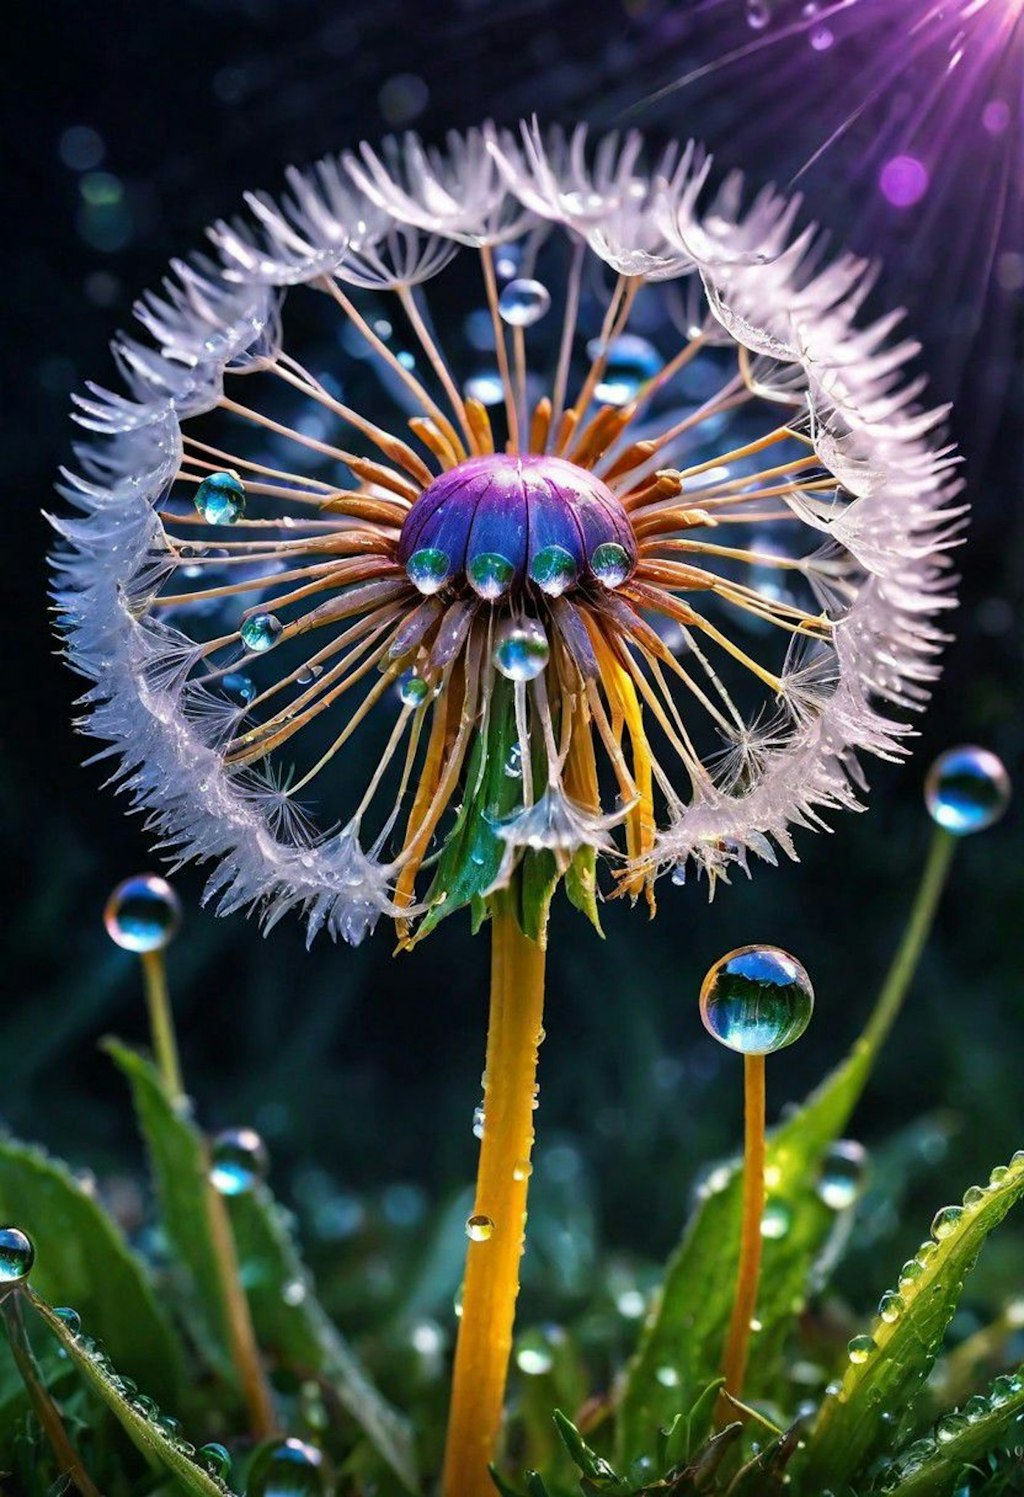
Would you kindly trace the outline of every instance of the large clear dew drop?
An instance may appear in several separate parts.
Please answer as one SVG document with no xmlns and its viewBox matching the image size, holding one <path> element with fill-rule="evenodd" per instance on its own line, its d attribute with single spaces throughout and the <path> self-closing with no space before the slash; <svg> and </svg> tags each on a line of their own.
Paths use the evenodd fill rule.
<svg viewBox="0 0 1024 1497">
<path fill-rule="evenodd" d="M 143 874 L 130 877 L 118 885 L 109 896 L 103 913 L 104 924 L 110 938 L 123 949 L 142 955 L 164 949 L 180 930 L 182 915 L 180 900 L 171 885 L 158 875 Z"/>
<path fill-rule="evenodd" d="M 729 1048 L 745 1055 L 765 1055 L 790 1045 L 804 1033 L 813 1011 L 814 992 L 806 971 L 796 959 L 778 948 L 767 946 L 747 946 L 730 952 L 712 967 L 705 978 L 699 997 L 702 1022 L 714 1038 Z"/>
</svg>

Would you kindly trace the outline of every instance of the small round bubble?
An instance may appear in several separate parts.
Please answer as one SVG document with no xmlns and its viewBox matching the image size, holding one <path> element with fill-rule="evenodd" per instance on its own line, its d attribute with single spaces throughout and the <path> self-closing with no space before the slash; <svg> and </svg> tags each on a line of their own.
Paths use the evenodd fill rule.
<svg viewBox="0 0 1024 1497">
<path fill-rule="evenodd" d="M 632 566 L 630 556 L 624 547 L 615 542 L 604 542 L 596 547 L 590 558 L 590 567 L 593 574 L 605 588 L 614 589 L 622 585 L 629 577 Z"/>
<path fill-rule="evenodd" d="M 251 616 L 244 621 L 240 631 L 241 640 L 249 650 L 258 653 L 264 653 L 269 650 L 277 643 L 283 628 L 281 621 L 273 614 L 260 612 Z"/>
<path fill-rule="evenodd" d="M 559 596 L 575 582 L 577 575 L 577 563 L 572 554 L 565 548 L 555 543 L 542 548 L 532 558 L 529 569 L 531 578 L 542 592 L 550 596 Z"/>
<path fill-rule="evenodd" d="M 450 557 L 443 551 L 434 547 L 425 547 L 416 551 L 410 556 L 406 566 L 406 571 L 409 578 L 420 592 L 428 596 L 440 591 L 450 576 L 451 570 Z"/>
<path fill-rule="evenodd" d="M 466 1233 L 471 1241 L 481 1243 L 489 1241 L 493 1234 L 495 1226 L 494 1221 L 488 1216 L 481 1214 L 474 1214 L 469 1217 L 466 1223 Z"/>
<path fill-rule="evenodd" d="M 856 1365 L 862 1365 L 876 1349 L 876 1343 L 870 1335 L 860 1335 L 852 1339 L 848 1344 L 848 1355 L 851 1362 Z"/>
<path fill-rule="evenodd" d="M 985 830 L 999 820 L 1006 811 L 1011 795 L 1010 779 L 1002 761 L 991 751 L 975 745 L 964 745 L 947 750 L 934 761 L 926 777 L 925 798 L 929 814 L 938 825 L 955 836 L 960 837 Z"/>
<path fill-rule="evenodd" d="M 210 1473 L 222 1481 L 226 1481 L 231 1472 L 232 1462 L 229 1452 L 221 1443 L 211 1442 L 201 1447 L 197 1453 L 200 1461 Z"/>
<path fill-rule="evenodd" d="M 182 918 L 181 904 L 176 893 L 167 881 L 157 875 L 143 874 L 126 879 L 113 890 L 104 909 L 103 919 L 108 935 L 120 948 L 141 954 L 162 950 L 171 942 L 180 929 Z"/>
<path fill-rule="evenodd" d="M 209 1178 L 215 1189 L 223 1196 L 236 1196 L 248 1193 L 267 1176 L 269 1161 L 263 1139 L 254 1129 L 244 1127 L 222 1131 L 211 1142 Z"/>
<path fill-rule="evenodd" d="M 484 552 L 474 557 L 467 568 L 467 574 L 471 585 L 476 593 L 486 601 L 495 601 L 507 592 L 515 574 L 515 568 L 511 561 L 499 553 Z"/>
<path fill-rule="evenodd" d="M 551 304 L 551 295 L 542 283 L 530 278 L 519 278 L 509 282 L 502 291 L 499 300 L 499 310 L 502 320 L 510 326 L 520 328 L 532 326 L 546 314 Z"/>
<path fill-rule="evenodd" d="M 245 489 L 237 475 L 227 472 L 219 472 L 207 476 L 197 487 L 194 498 L 195 508 L 206 522 L 213 525 L 234 524 L 244 516 L 246 505 Z"/>
<path fill-rule="evenodd" d="M 27 1280 L 35 1259 L 35 1251 L 32 1241 L 25 1233 L 15 1226 L 0 1227 L 0 1293 Z"/>
<path fill-rule="evenodd" d="M 72 1335 L 77 1337 L 80 1333 L 82 1324 L 81 1318 L 77 1311 L 70 1307 L 55 1307 L 53 1313 L 65 1326 Z"/>
<path fill-rule="evenodd" d="M 705 976 L 700 995 L 700 1013 L 705 1026 L 711 1035 L 729 1048 L 746 1055 L 764 1055 L 788 1046 L 804 1033 L 813 1011 L 814 993 L 806 971 L 796 959 L 778 948 L 767 946 L 749 946 L 734 950 L 714 965 Z"/>
<path fill-rule="evenodd" d="M 319 1497 L 327 1490 L 328 1476 L 325 1458 L 317 1448 L 293 1436 L 262 1449 L 255 1458 L 250 1469 L 246 1489 L 246 1497 Z"/>
<path fill-rule="evenodd" d="M 428 683 L 415 672 L 409 671 L 401 677 L 399 683 L 399 698 L 405 706 L 414 708 L 422 706 L 430 696 L 430 689 Z"/>
<path fill-rule="evenodd" d="M 522 682 L 533 680 L 543 672 L 549 659 L 550 647 L 543 627 L 536 619 L 525 618 L 518 620 L 505 620 L 499 628 L 494 649 L 494 663 L 501 674 L 513 681 Z"/>
<path fill-rule="evenodd" d="M 839 1140 L 829 1148 L 825 1156 L 817 1190 L 819 1198 L 832 1210 L 839 1211 L 849 1208 L 862 1191 L 867 1169 L 867 1155 L 862 1145 L 853 1140 Z"/>
</svg>

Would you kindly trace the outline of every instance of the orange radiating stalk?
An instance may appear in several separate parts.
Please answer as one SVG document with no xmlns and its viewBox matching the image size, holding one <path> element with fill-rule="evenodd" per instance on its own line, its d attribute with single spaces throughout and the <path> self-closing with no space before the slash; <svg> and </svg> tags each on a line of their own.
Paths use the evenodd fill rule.
<svg viewBox="0 0 1024 1497">
<path fill-rule="evenodd" d="M 535 1087 L 543 1008 L 545 955 L 542 947 L 522 933 L 517 920 L 510 891 L 493 897 L 490 1017 L 484 1083 L 484 1121 L 474 1211 L 479 1237 L 468 1246 L 442 1488 L 444 1497 L 495 1497 L 488 1466 L 495 1458 L 500 1434 L 526 1220 L 527 1189 L 534 1132 Z"/>
<path fill-rule="evenodd" d="M 740 1398 L 748 1360 L 751 1325 L 756 1309 L 762 1250 L 762 1221 L 765 1197 L 765 1056 L 756 1054 L 744 1056 L 745 1128 L 741 1238 L 737 1286 L 722 1368 L 725 1384 L 722 1394 Z M 719 1405 L 720 1418 L 732 1417 L 731 1407 L 723 1397 Z"/>
</svg>

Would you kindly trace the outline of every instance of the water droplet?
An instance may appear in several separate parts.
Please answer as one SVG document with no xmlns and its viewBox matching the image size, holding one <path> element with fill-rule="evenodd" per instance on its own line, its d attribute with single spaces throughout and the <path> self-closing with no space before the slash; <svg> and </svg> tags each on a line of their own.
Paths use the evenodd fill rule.
<svg viewBox="0 0 1024 1497">
<path fill-rule="evenodd" d="M 551 295 L 543 284 L 533 279 L 522 278 L 510 281 L 502 290 L 499 300 L 499 312 L 504 322 L 510 326 L 521 328 L 532 326 L 546 314 L 551 304 Z"/>
<path fill-rule="evenodd" d="M 515 574 L 515 568 L 512 562 L 499 553 L 485 552 L 474 557 L 468 565 L 467 574 L 470 584 L 480 597 L 487 601 L 495 601 L 507 591 Z"/>
<path fill-rule="evenodd" d="M 644 338 L 633 334 L 623 334 L 612 342 L 609 348 L 605 368 L 594 392 L 596 401 L 615 406 L 624 406 L 634 399 L 645 384 L 660 372 L 664 364 L 656 348 Z M 587 350 L 593 358 L 599 351 L 599 345 L 592 342 Z"/>
<path fill-rule="evenodd" d="M 925 785 L 925 800 L 930 815 L 937 824 L 957 837 L 984 830 L 997 822 L 1006 811 L 1011 795 L 1011 787 L 1008 773 L 999 758 L 988 750 L 974 745 L 965 745 L 948 750 L 937 758 L 929 770 Z"/>
<path fill-rule="evenodd" d="M 767 27 L 771 19 L 771 11 L 768 0 L 747 0 L 746 13 L 747 24 L 751 29 L 760 31 Z"/>
<path fill-rule="evenodd" d="M 826 1153 L 817 1190 L 820 1199 L 831 1209 L 838 1211 L 848 1209 L 857 1198 L 863 1186 L 867 1168 L 867 1154 L 863 1147 L 854 1140 L 838 1140 Z"/>
<path fill-rule="evenodd" d="M 525 1159 L 520 1159 L 515 1161 L 512 1172 L 513 1178 L 516 1182 L 522 1183 L 524 1181 L 529 1179 L 532 1174 L 532 1165 L 530 1161 Z"/>
<path fill-rule="evenodd" d="M 792 1214 L 789 1207 L 784 1202 L 769 1200 L 765 1206 L 761 1222 L 761 1234 L 763 1238 L 770 1240 L 781 1240 L 787 1235 L 792 1221 Z"/>
<path fill-rule="evenodd" d="M 550 596 L 559 596 L 575 582 L 577 575 L 576 558 L 565 548 L 555 543 L 542 548 L 533 557 L 530 563 L 530 577 L 544 593 Z"/>
<path fill-rule="evenodd" d="M 320 677 L 323 671 L 323 666 L 316 663 L 309 663 L 299 668 L 295 675 L 296 682 L 301 686 L 306 686 L 311 684 Z"/>
<path fill-rule="evenodd" d="M 522 749 L 518 742 L 511 746 L 504 767 L 504 774 L 510 778 L 517 779 L 522 777 Z"/>
<path fill-rule="evenodd" d="M 878 1309 L 879 1318 L 887 1324 L 895 1324 L 905 1308 L 905 1302 L 900 1294 L 894 1291 L 887 1291 L 881 1298 Z"/>
<path fill-rule="evenodd" d="M 848 1354 L 850 1362 L 856 1365 L 860 1365 L 867 1361 L 869 1357 L 876 1349 L 876 1343 L 870 1335 L 860 1335 L 850 1340 L 848 1344 Z"/>
<path fill-rule="evenodd" d="M 952 1235 L 964 1214 L 963 1207 L 954 1205 L 941 1209 L 934 1217 L 931 1226 L 931 1233 L 936 1242 L 942 1241 Z"/>
<path fill-rule="evenodd" d="M 27 1279 L 35 1260 L 35 1250 L 32 1242 L 27 1235 L 15 1226 L 0 1227 L 0 1294 L 14 1285 L 19 1285 Z"/>
<path fill-rule="evenodd" d="M 744 1054 L 770 1054 L 792 1043 L 804 1033 L 813 1010 L 814 996 L 810 981 L 799 961 L 777 947 L 749 946 L 736 949 L 714 965 L 705 977 L 700 996 L 701 1017 L 708 1031 L 725 1046 Z"/>
<path fill-rule="evenodd" d="M 518 1369 L 527 1376 L 543 1376 L 550 1372 L 554 1365 L 554 1354 L 551 1346 L 540 1332 L 532 1332 L 523 1337 L 516 1351 L 515 1359 Z"/>
<path fill-rule="evenodd" d="M 269 1167 L 269 1160 L 263 1140 L 255 1130 L 245 1127 L 222 1131 L 211 1142 L 210 1180 L 215 1189 L 223 1196 L 235 1196 L 247 1193 L 266 1177 Z"/>
<path fill-rule="evenodd" d="M 542 625 L 536 619 L 524 618 L 520 620 L 507 619 L 499 626 L 494 651 L 494 663 L 499 671 L 510 680 L 524 682 L 534 679 L 542 673 L 547 664 L 550 652 L 548 641 Z"/>
<path fill-rule="evenodd" d="M 628 578 L 632 569 L 631 559 L 624 547 L 615 542 L 604 542 L 597 546 L 590 557 L 590 567 L 593 574 L 605 588 L 614 589 L 622 585 Z"/>
<path fill-rule="evenodd" d="M 253 1461 L 246 1488 L 247 1497 L 318 1497 L 326 1490 L 327 1472 L 325 1458 L 317 1448 L 293 1437 L 263 1448 Z"/>
<path fill-rule="evenodd" d="M 199 1460 L 211 1474 L 223 1481 L 227 1480 L 231 1472 L 232 1462 L 230 1454 L 224 1446 L 216 1442 L 212 1442 L 202 1446 L 198 1452 Z"/>
<path fill-rule="evenodd" d="M 269 650 L 277 643 L 283 628 L 281 621 L 274 614 L 264 613 L 257 613 L 246 619 L 241 627 L 240 636 L 248 650 L 258 653 L 263 653 Z"/>
<path fill-rule="evenodd" d="M 255 684 L 249 676 L 243 673 L 230 673 L 222 679 L 222 688 L 229 697 L 240 705 L 248 705 L 257 695 Z"/>
<path fill-rule="evenodd" d="M 962 1412 L 968 1423 L 975 1423 L 987 1416 L 990 1411 L 990 1405 L 988 1399 L 981 1395 L 973 1395 L 964 1406 Z"/>
<path fill-rule="evenodd" d="M 194 498 L 195 508 L 206 522 L 213 525 L 234 524 L 245 515 L 246 500 L 244 487 L 237 475 L 226 472 L 219 472 L 207 476 L 197 487 Z"/>
<path fill-rule="evenodd" d="M 431 595 L 441 590 L 450 575 L 450 557 L 443 551 L 433 547 L 425 547 L 416 551 L 410 556 L 406 566 L 407 575 L 420 592 L 426 595 Z"/>
<path fill-rule="evenodd" d="M 1001 1165 L 993 1168 L 989 1177 L 989 1185 L 997 1187 L 1002 1185 L 1008 1177 L 1010 1172 L 1007 1166 Z"/>
<path fill-rule="evenodd" d="M 53 1313 L 66 1327 L 72 1336 L 77 1337 L 81 1331 L 81 1319 L 77 1311 L 70 1307 L 55 1307 Z"/>
<path fill-rule="evenodd" d="M 963 1197 L 963 1204 L 965 1208 L 972 1208 L 978 1205 L 986 1199 L 987 1193 L 986 1189 L 976 1185 L 968 1188 Z"/>
<path fill-rule="evenodd" d="M 104 924 L 110 938 L 123 949 L 138 953 L 146 953 L 164 949 L 180 929 L 182 914 L 178 896 L 166 880 L 156 875 L 144 874 L 126 879 L 113 890 L 104 909 Z"/>
<path fill-rule="evenodd" d="M 485 1113 L 484 1108 L 481 1104 L 474 1109 L 472 1134 L 478 1139 L 482 1139 L 484 1135 L 485 1125 Z"/>
<path fill-rule="evenodd" d="M 466 1221 L 466 1233 L 471 1241 L 481 1243 L 489 1241 L 495 1229 L 495 1224 L 490 1217 L 480 1214 L 473 1214 Z"/>
<path fill-rule="evenodd" d="M 949 1413 L 941 1418 L 935 1428 L 935 1434 L 939 1444 L 947 1444 L 956 1438 L 968 1428 L 968 1421 L 963 1415 L 956 1413 Z"/>
<path fill-rule="evenodd" d="M 398 686 L 399 696 L 404 705 L 410 707 L 421 707 L 430 695 L 430 688 L 427 682 L 414 671 L 409 671 L 400 678 Z"/>
</svg>

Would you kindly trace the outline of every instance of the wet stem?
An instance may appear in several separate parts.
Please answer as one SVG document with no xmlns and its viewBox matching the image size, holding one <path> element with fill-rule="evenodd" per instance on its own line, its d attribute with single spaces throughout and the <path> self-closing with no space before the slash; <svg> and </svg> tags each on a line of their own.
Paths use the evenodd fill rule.
<svg viewBox="0 0 1024 1497">
<path fill-rule="evenodd" d="M 29 1341 L 24 1322 L 20 1291 L 13 1290 L 0 1299 L 0 1309 L 16 1366 L 29 1394 L 33 1409 L 55 1456 L 62 1476 L 70 1479 L 82 1497 L 102 1497 L 89 1476 L 65 1429 L 60 1410 L 48 1390 Z"/>
<path fill-rule="evenodd" d="M 155 1061 L 165 1088 L 172 1101 L 177 1102 L 183 1094 L 183 1086 L 175 1034 L 169 999 L 163 950 L 154 950 L 143 954 L 141 958 L 151 1037 Z"/>
<path fill-rule="evenodd" d="M 762 1221 L 765 1198 L 765 1055 L 752 1054 L 744 1057 L 744 1111 L 745 1125 L 741 1238 L 736 1292 L 722 1367 L 725 1384 L 719 1406 L 720 1422 L 734 1416 L 726 1394 L 737 1400 L 741 1396 L 749 1352 L 749 1345 L 758 1292 L 762 1249 Z"/>
<path fill-rule="evenodd" d="M 494 1489 L 488 1469 L 496 1454 L 500 1432 L 525 1230 L 527 1189 L 534 1132 L 533 1121 L 538 1054 L 543 1014 L 545 959 L 544 948 L 524 935 L 517 922 L 512 891 L 503 891 L 493 901 L 490 1011 L 484 1089 L 484 1119 L 473 1216 L 494 1224 L 486 1240 L 471 1240 L 468 1246 L 443 1477 L 443 1497 L 493 1497 Z"/>
</svg>

